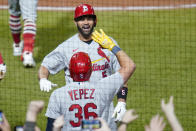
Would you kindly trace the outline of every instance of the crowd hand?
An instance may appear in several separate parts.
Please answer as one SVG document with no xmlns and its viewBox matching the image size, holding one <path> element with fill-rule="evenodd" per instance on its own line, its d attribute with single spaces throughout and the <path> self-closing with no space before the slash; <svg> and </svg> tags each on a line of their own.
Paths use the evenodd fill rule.
<svg viewBox="0 0 196 131">
<path fill-rule="evenodd" d="M 173 97 L 174 96 L 171 96 L 169 101 L 166 105 L 164 99 L 162 99 L 161 103 L 162 111 L 166 113 L 170 113 L 169 112 L 173 113 L 174 111 Z"/>
<path fill-rule="evenodd" d="M 170 125 L 171 125 L 173 131 L 183 131 L 183 128 L 179 122 L 176 116 L 174 111 L 173 96 L 171 96 L 169 101 L 166 105 L 164 99 L 162 99 L 161 104 L 162 111 L 164 112 L 168 120 Z"/>
<path fill-rule="evenodd" d="M 11 129 L 9 123 L 6 118 L 4 114 L 2 114 L 2 117 L 3 121 L 4 122 L 0 123 L 0 130 L 5 131 L 11 131 Z"/>
<path fill-rule="evenodd" d="M 100 120 L 101 124 L 101 128 L 97 129 L 94 129 L 94 131 L 111 131 L 111 130 L 108 126 L 105 120 L 101 118 L 97 118 L 95 119 Z"/>
<path fill-rule="evenodd" d="M 115 118 L 116 123 L 117 121 L 121 121 L 123 117 L 123 115 L 125 114 L 126 111 L 126 103 L 125 102 L 118 102 L 117 106 L 115 107 L 114 112 L 112 116 L 113 118 Z M 115 117 L 115 116 L 117 116 Z"/>
<path fill-rule="evenodd" d="M 40 89 L 41 91 L 45 91 L 49 92 L 52 88 L 52 87 L 56 87 L 58 85 L 53 83 L 52 82 L 45 78 L 41 78 L 40 81 Z"/>
<path fill-rule="evenodd" d="M 163 117 L 160 117 L 158 114 L 152 118 L 148 127 L 146 124 L 145 129 L 145 131 L 163 131 L 165 126 L 165 123 L 163 121 Z"/>
<path fill-rule="evenodd" d="M 122 119 L 123 122 L 125 123 L 129 123 L 138 118 L 138 116 L 139 115 L 135 114 L 135 110 L 131 109 L 129 110 L 127 110 L 124 115 Z"/>
<path fill-rule="evenodd" d="M 32 122 L 36 122 L 37 117 L 38 113 L 42 112 L 41 111 L 44 107 L 44 101 L 40 100 L 36 100 L 38 101 L 31 101 L 28 107 L 28 109 L 26 115 L 26 121 Z"/>
<path fill-rule="evenodd" d="M 38 114 L 40 111 L 41 113 L 42 108 L 43 110 L 44 105 L 44 101 L 40 100 L 36 100 L 38 101 L 31 101 L 28 108 L 28 111 L 33 113 Z"/>
<path fill-rule="evenodd" d="M 100 34 L 99 32 L 95 30 L 92 35 L 92 39 L 96 42 L 100 44 L 103 48 L 108 49 L 111 51 L 112 51 L 113 47 L 117 45 L 110 39 L 112 38 L 110 38 L 106 35 L 102 29 L 100 29 Z"/>
</svg>

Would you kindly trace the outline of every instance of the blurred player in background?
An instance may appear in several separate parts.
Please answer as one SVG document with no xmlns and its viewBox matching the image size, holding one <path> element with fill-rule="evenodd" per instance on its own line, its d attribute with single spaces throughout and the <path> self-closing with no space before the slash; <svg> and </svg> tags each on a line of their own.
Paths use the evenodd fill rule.
<svg viewBox="0 0 196 131">
<path fill-rule="evenodd" d="M 117 46 L 113 43 L 107 43 L 108 46 L 102 46 L 108 50 L 110 46 L 112 53 L 116 55 L 120 65 L 120 69 L 115 73 L 96 82 L 88 82 L 90 78 L 92 71 L 92 64 L 90 58 L 87 53 L 82 52 L 78 52 L 72 56 L 70 61 L 69 68 L 70 73 L 72 80 L 74 81 L 61 88 L 55 90 L 52 94 L 50 98 L 48 108 L 46 114 L 48 118 L 47 131 L 50 131 L 54 128 L 52 127 L 53 123 L 59 116 L 64 115 L 64 125 L 63 130 L 81 130 L 81 119 L 88 119 L 92 120 L 98 117 L 101 117 L 107 121 L 112 118 L 108 115 L 103 114 L 109 114 L 110 103 L 111 103 L 115 95 L 123 84 L 127 82 L 133 71 L 132 66 L 133 62 L 124 51 L 123 51 Z"/>
<path fill-rule="evenodd" d="M 35 66 L 35 62 L 33 58 L 33 50 L 35 41 L 36 31 L 36 24 L 37 12 L 36 12 L 38 0 L 8 0 L 9 6 L 9 11 L 10 15 L 9 20 L 9 24 L 13 40 L 14 41 L 13 46 L 13 55 L 16 56 L 21 56 L 21 58 L 25 67 L 33 67 Z M 22 26 L 20 18 L 22 14 L 23 21 L 24 23 L 23 36 L 23 40 L 21 40 L 21 36 Z"/>
<path fill-rule="evenodd" d="M 6 66 L 3 60 L 3 58 L 0 52 L 0 79 L 1 81 L 4 77 L 6 72 Z"/>
<path fill-rule="evenodd" d="M 62 70 L 66 71 L 65 72 L 65 78 L 67 84 L 73 81 L 70 76 L 69 67 L 69 62 L 73 54 L 77 52 L 87 52 L 90 57 L 93 65 L 93 71 L 90 80 L 92 82 L 96 82 L 101 79 L 105 77 L 109 76 L 114 72 L 118 71 L 120 67 L 116 57 L 110 50 L 104 49 L 96 42 L 92 38 L 92 33 L 97 23 L 97 18 L 94 12 L 94 9 L 89 4 L 83 4 L 76 7 L 75 11 L 74 22 L 79 32 L 61 44 L 54 50 L 45 57 L 43 61 L 39 70 L 40 87 L 41 91 L 45 91 L 49 92 L 51 88 L 57 85 L 48 80 L 49 74 L 55 74 Z M 113 102 L 111 105 L 109 116 L 114 117 L 117 113 L 116 121 L 120 121 L 123 115 L 126 111 L 126 98 L 128 90 L 127 87 L 123 87 L 118 93 L 118 103 L 114 111 Z M 136 64 L 132 63 L 131 68 L 133 73 L 135 69 L 135 65 Z M 117 42 L 110 37 L 109 40 L 117 45 Z M 113 118 L 111 122 L 113 125 L 113 129 L 116 125 Z"/>
</svg>

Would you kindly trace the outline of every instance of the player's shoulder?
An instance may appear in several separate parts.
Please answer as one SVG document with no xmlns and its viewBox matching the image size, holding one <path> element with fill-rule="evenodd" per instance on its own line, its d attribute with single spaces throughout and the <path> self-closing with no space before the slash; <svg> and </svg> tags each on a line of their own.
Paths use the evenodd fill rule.
<svg viewBox="0 0 196 131">
<path fill-rule="evenodd" d="M 64 45 L 71 42 L 76 41 L 78 37 L 78 34 L 76 34 L 63 41 L 60 45 Z"/>
<path fill-rule="evenodd" d="M 79 86 L 78 82 L 72 82 L 68 83 L 60 88 L 55 89 L 54 91 L 57 92 L 64 92 L 70 89 L 70 88 L 77 87 Z"/>
<path fill-rule="evenodd" d="M 68 47 L 70 48 L 75 47 L 73 46 L 79 43 L 79 39 L 78 34 L 76 34 L 74 35 L 63 42 L 57 47 Z"/>
<path fill-rule="evenodd" d="M 116 45 L 119 46 L 117 42 L 113 37 L 109 36 Z"/>
<path fill-rule="evenodd" d="M 67 85 L 63 86 L 54 90 L 52 93 L 53 95 L 57 95 L 62 92 L 65 92 L 66 88 L 66 86 Z"/>
<path fill-rule="evenodd" d="M 63 42 L 66 43 L 71 43 L 80 41 L 78 35 L 78 33 L 76 33 L 76 34 L 69 38 L 65 41 Z"/>
</svg>

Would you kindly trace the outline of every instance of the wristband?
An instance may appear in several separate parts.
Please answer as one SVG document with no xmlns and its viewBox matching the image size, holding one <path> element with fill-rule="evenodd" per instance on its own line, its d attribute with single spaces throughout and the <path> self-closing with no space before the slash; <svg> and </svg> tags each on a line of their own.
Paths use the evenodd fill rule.
<svg viewBox="0 0 196 131">
<path fill-rule="evenodd" d="M 24 127 L 24 131 L 34 131 L 35 130 L 36 122 L 34 122 L 26 121 Z"/>
<path fill-rule="evenodd" d="M 126 100 L 128 91 L 128 88 L 127 87 L 123 87 L 118 91 L 117 96 L 118 99 L 121 98 Z"/>
<path fill-rule="evenodd" d="M 121 48 L 117 46 L 114 46 L 112 49 L 112 53 L 116 54 L 118 52 L 122 49 Z"/>
</svg>

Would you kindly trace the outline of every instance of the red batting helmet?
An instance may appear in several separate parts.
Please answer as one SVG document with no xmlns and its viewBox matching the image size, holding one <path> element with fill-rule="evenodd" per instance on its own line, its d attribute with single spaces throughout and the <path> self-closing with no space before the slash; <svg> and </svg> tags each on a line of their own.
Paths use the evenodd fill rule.
<svg viewBox="0 0 196 131">
<path fill-rule="evenodd" d="M 87 53 L 82 52 L 78 52 L 74 54 L 71 58 L 69 66 L 69 69 L 71 77 L 74 80 L 72 81 L 77 81 L 79 82 L 84 81 L 88 81 L 91 75 L 92 71 L 92 66 L 90 58 Z"/>
<path fill-rule="evenodd" d="M 74 20 L 75 18 L 75 20 L 80 17 L 86 15 L 92 15 L 96 20 L 96 14 L 95 16 L 94 10 L 92 6 L 87 4 L 82 4 L 78 6 L 77 6 L 75 10 Z"/>
</svg>

